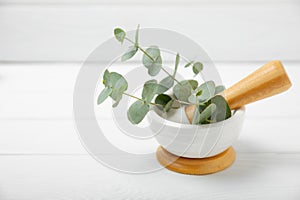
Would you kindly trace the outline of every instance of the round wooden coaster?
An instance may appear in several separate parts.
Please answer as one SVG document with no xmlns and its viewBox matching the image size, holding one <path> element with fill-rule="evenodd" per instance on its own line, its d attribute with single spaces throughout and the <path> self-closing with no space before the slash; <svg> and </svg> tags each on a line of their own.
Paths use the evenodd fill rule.
<svg viewBox="0 0 300 200">
<path fill-rule="evenodd" d="M 157 158 L 161 165 L 172 171 L 174 171 L 179 173 L 197 175 L 202 175 L 214 173 L 221 171 L 228 167 L 234 162 L 235 158 L 235 152 L 233 148 L 231 147 L 226 150 L 223 152 L 215 156 L 207 158 L 191 158 L 179 157 L 173 154 L 172 154 L 163 148 L 164 147 L 159 146 L 156 153 Z"/>
</svg>

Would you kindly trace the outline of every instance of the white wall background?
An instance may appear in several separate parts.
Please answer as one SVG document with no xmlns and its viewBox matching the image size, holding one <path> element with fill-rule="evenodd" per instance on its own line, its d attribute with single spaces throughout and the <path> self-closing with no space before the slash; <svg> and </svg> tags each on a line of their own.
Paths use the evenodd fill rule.
<svg viewBox="0 0 300 200">
<path fill-rule="evenodd" d="M 299 137 L 300 107 L 295 104 L 300 101 L 300 36 L 300 1 L 294 0 L 245 0 L 241 1 L 235 0 L 154 0 L 150 1 L 126 0 L 0 0 L 0 199 L 31 199 L 144 199 L 241 199 L 300 199 L 300 146 Z M 138 23 L 145 27 L 165 28 L 179 32 L 190 37 L 203 46 L 216 64 L 224 81 L 225 85 L 229 86 L 269 60 L 282 59 L 293 83 L 293 88 L 287 93 L 248 106 L 246 123 L 240 138 L 235 147 L 238 153 L 237 160 L 233 167 L 219 174 L 203 177 L 194 177 L 178 175 L 164 170 L 158 173 L 135 176 L 119 173 L 108 169 L 99 164 L 88 155 L 81 145 L 74 128 L 72 112 L 72 101 L 73 87 L 81 64 L 92 50 L 112 35 L 113 27 L 120 26 L 128 30 L 134 29 Z M 106 119 L 108 124 L 114 127 L 112 120 Z"/>
<path fill-rule="evenodd" d="M 120 26 L 132 31 L 139 23 L 143 27 L 153 27 L 170 29 L 189 36 L 204 47 L 215 61 L 262 61 L 274 59 L 280 59 L 286 61 L 299 61 L 300 44 L 300 1 L 294 0 L 267 0 L 261 1 L 243 0 L 239 1 L 235 0 L 198 0 L 173 0 L 161 1 L 157 0 L 151 1 L 125 0 L 91 0 L 87 1 L 81 0 L 73 1 L 69 0 L 55 1 L 47 0 L 2 0 L 0 11 L 0 25 L 1 29 L 0 36 L 0 61 L 9 61 L 27 62 L 36 61 L 61 61 L 66 62 L 83 61 L 95 47 L 108 38 L 112 36 L 113 27 Z"/>
</svg>

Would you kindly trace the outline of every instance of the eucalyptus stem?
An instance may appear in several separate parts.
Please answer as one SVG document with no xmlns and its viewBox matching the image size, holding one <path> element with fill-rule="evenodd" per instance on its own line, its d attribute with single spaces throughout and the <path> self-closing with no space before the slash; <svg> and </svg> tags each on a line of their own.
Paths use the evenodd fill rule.
<svg viewBox="0 0 300 200">
<path fill-rule="evenodd" d="M 130 97 L 138 100 L 141 101 L 145 102 L 146 101 L 133 95 L 129 94 L 125 92 L 123 92 L 123 94 Z M 149 102 L 149 104 L 157 106 L 159 104 L 151 103 L 153 102 Z"/>
<path fill-rule="evenodd" d="M 154 62 L 155 60 L 152 56 L 148 54 L 145 50 L 138 45 L 136 47 L 140 50 L 150 59 Z M 174 77 L 163 67 L 161 65 L 161 69 L 169 76 L 175 81 L 179 84 L 181 85 L 181 83 Z M 135 44 L 135 45 L 137 44 L 128 38 L 126 36 L 125 39 L 133 44 Z"/>
<path fill-rule="evenodd" d="M 174 100 L 181 104 L 186 105 L 191 105 L 191 103 L 183 101 L 181 101 L 177 99 Z"/>
<path fill-rule="evenodd" d="M 182 85 L 178 80 L 174 77 L 166 70 L 162 67 L 161 68 L 162 70 L 175 81 L 179 84 Z"/>
<path fill-rule="evenodd" d="M 135 44 L 135 42 L 130 39 L 126 37 L 125 36 L 125 40 L 129 41 L 130 43 Z"/>
<path fill-rule="evenodd" d="M 136 99 L 140 101 L 144 102 L 146 101 L 133 95 L 129 94 L 125 92 L 123 92 L 123 94 L 132 98 Z M 155 106 L 159 106 L 161 105 L 151 102 L 148 103 L 151 105 Z M 176 109 L 176 107 L 171 107 L 174 109 Z M 180 103 L 182 102 L 178 100 L 175 101 L 178 101 Z"/>
<path fill-rule="evenodd" d="M 154 62 L 155 62 L 154 58 L 145 51 L 144 49 L 139 46 L 136 47 L 140 50 L 148 57 Z"/>
<path fill-rule="evenodd" d="M 144 100 L 133 95 L 129 94 L 125 92 L 123 92 L 123 94 L 132 98 L 134 98 L 141 101 L 145 101 Z"/>
</svg>

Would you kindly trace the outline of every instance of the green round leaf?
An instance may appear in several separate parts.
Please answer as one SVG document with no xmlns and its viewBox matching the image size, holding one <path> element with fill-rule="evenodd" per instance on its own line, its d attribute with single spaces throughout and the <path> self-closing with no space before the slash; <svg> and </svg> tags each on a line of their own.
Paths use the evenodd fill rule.
<svg viewBox="0 0 300 200">
<path fill-rule="evenodd" d="M 188 101 L 189 103 L 193 104 L 197 104 L 196 97 L 196 96 L 192 94 L 192 95 L 189 96 Z"/>
<path fill-rule="evenodd" d="M 193 89 L 194 91 L 194 88 L 197 88 L 198 82 L 194 80 L 185 80 L 177 84 L 173 87 L 173 92 L 176 98 L 181 101 L 188 102 L 188 98 L 191 96 L 192 92 Z"/>
<path fill-rule="evenodd" d="M 110 74 L 108 70 L 105 70 L 103 77 L 103 84 L 108 87 L 109 85 L 111 88 Z"/>
<path fill-rule="evenodd" d="M 155 102 L 155 104 L 161 105 L 158 107 L 164 111 L 164 112 L 168 112 L 171 109 L 174 102 L 174 98 L 173 100 L 169 95 L 164 94 L 160 94 L 156 97 Z"/>
<path fill-rule="evenodd" d="M 105 73 L 105 75 L 104 73 L 107 86 L 108 87 L 112 89 L 112 91 L 110 95 L 109 95 L 115 102 L 112 107 L 116 107 L 122 98 L 123 92 L 125 92 L 127 90 L 128 86 L 128 84 L 126 80 L 122 75 L 115 72 L 111 72 L 111 74 L 107 69 Z"/>
<path fill-rule="evenodd" d="M 168 95 L 164 94 L 160 94 L 156 97 L 155 102 L 155 104 L 158 104 L 164 106 L 170 101 L 173 99 Z"/>
<path fill-rule="evenodd" d="M 198 86 L 198 82 L 195 80 L 188 80 L 188 81 L 194 91 Z"/>
<path fill-rule="evenodd" d="M 175 63 L 175 67 L 173 75 L 173 77 L 175 77 L 179 64 L 180 60 L 180 56 L 177 52 Z"/>
<path fill-rule="evenodd" d="M 136 102 L 132 104 L 129 108 L 127 112 L 127 114 L 129 121 L 133 124 L 137 124 L 141 122 L 149 111 L 150 110 L 150 106 L 141 101 L 136 101 Z"/>
<path fill-rule="evenodd" d="M 200 117 L 199 123 L 202 124 L 206 122 L 216 111 L 217 110 L 217 106 L 213 103 L 211 103 L 201 112 Z"/>
<path fill-rule="evenodd" d="M 115 38 L 122 43 L 123 43 L 124 39 L 125 39 L 126 35 L 125 31 L 120 28 L 115 28 L 114 31 Z"/>
<path fill-rule="evenodd" d="M 123 62 L 128 60 L 134 56 L 138 50 L 139 49 L 135 46 L 130 46 L 132 47 L 129 47 L 128 51 L 126 53 L 122 55 L 121 60 Z"/>
<path fill-rule="evenodd" d="M 163 112 L 167 112 L 171 109 L 174 102 L 174 99 L 171 100 L 165 105 L 163 109 L 165 111 Z"/>
<path fill-rule="evenodd" d="M 138 47 L 139 43 L 138 44 L 139 37 L 139 33 L 140 25 L 138 25 L 136 30 L 135 37 L 135 46 Z"/>
<path fill-rule="evenodd" d="M 128 85 L 127 81 L 123 78 L 121 78 L 116 84 L 111 94 L 112 99 L 116 100 L 115 101 L 115 104 L 114 102 L 113 107 L 116 107 L 122 98 L 123 94 L 124 91 L 125 93 L 126 89 L 127 91 Z"/>
<path fill-rule="evenodd" d="M 200 90 L 196 93 L 196 96 L 198 96 L 202 95 L 202 92 L 204 91 Z"/>
<path fill-rule="evenodd" d="M 103 89 L 98 97 L 97 104 L 98 102 L 98 105 L 105 101 L 110 94 L 111 94 L 112 90 L 111 88 L 107 88 L 107 87 Z"/>
<path fill-rule="evenodd" d="M 157 91 L 158 85 L 156 80 L 150 80 L 146 82 L 143 87 L 142 95 L 142 99 L 143 99 L 148 103 L 150 103 L 152 100 Z"/>
<path fill-rule="evenodd" d="M 193 119 L 192 120 L 192 124 L 199 124 L 200 122 L 200 112 L 198 106 L 196 106 L 194 112 Z"/>
<path fill-rule="evenodd" d="M 169 76 L 165 78 L 160 81 L 158 85 L 157 94 L 159 94 L 163 93 L 168 90 L 174 85 L 174 81 L 172 77 Z"/>
<path fill-rule="evenodd" d="M 212 115 L 212 120 L 218 122 L 227 119 L 231 117 L 231 112 L 230 108 L 228 104 L 224 98 L 223 96 L 217 95 L 210 99 L 209 103 L 214 104 L 216 105 L 217 109 L 213 116 Z"/>
<path fill-rule="evenodd" d="M 226 88 L 222 85 L 220 85 L 216 87 L 215 90 L 215 94 L 218 94 L 224 91 L 225 89 Z"/>
<path fill-rule="evenodd" d="M 195 75 L 196 75 L 203 70 L 203 64 L 199 62 L 197 62 L 193 64 L 193 71 Z"/>
<path fill-rule="evenodd" d="M 154 76 L 158 74 L 160 72 L 162 64 L 162 61 L 159 48 L 155 46 L 153 46 L 145 50 L 147 52 L 145 53 L 144 53 L 142 61 L 144 66 L 148 69 L 148 74 L 152 76 Z"/>
<path fill-rule="evenodd" d="M 184 67 L 185 68 L 186 68 L 193 64 L 194 62 L 195 61 L 191 61 L 187 63 Z"/>
<path fill-rule="evenodd" d="M 206 101 L 215 95 L 215 85 L 213 81 L 208 81 L 204 83 L 199 86 L 196 90 L 198 95 L 197 96 L 197 97 L 199 101 L 199 102 L 203 102 Z"/>
</svg>

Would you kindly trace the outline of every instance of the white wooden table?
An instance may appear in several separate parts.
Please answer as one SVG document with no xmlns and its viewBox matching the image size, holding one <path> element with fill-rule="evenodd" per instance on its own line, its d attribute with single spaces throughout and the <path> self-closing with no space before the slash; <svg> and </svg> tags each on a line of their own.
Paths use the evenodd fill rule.
<svg viewBox="0 0 300 200">
<path fill-rule="evenodd" d="M 299 138 L 300 120 L 299 116 L 300 108 L 296 106 L 300 99 L 297 92 L 300 88 L 298 76 L 300 72 L 299 63 L 285 63 L 287 70 L 294 85 L 289 92 L 254 104 L 247 107 L 247 116 L 244 128 L 238 141 L 234 146 L 237 152 L 237 159 L 233 166 L 219 173 L 205 176 L 191 176 L 174 173 L 164 169 L 154 173 L 137 175 L 121 173 L 105 167 L 93 159 L 83 148 L 76 133 L 72 116 L 72 98 L 73 86 L 81 64 L 1 64 L 0 69 L 0 89 L 1 93 L 0 108 L 0 200 L 31 199 L 160 199 L 290 199 L 300 200 L 300 143 Z M 230 85 L 264 63 L 262 62 L 253 63 L 215 63 L 222 75 L 225 85 Z M 155 151 L 155 146 L 146 150 Z M 113 121 L 107 120 L 113 127 Z"/>
<path fill-rule="evenodd" d="M 299 2 L 295 0 L 171 0 L 156 0 L 150 1 L 128 0 L 1 0 L 0 5 L 0 200 L 89 200 L 112 199 L 208 199 L 300 200 L 300 105 L 300 77 L 300 27 Z M 275 59 L 282 59 L 294 85 L 287 93 L 247 106 L 247 116 L 241 136 L 234 146 L 237 152 L 237 158 L 233 166 L 219 173 L 206 176 L 190 176 L 174 173 L 165 169 L 154 173 L 137 175 L 121 173 L 105 167 L 93 159 L 82 146 L 74 127 L 73 114 L 73 89 L 76 78 L 82 63 L 94 48 L 112 36 L 112 30 L 118 25 L 130 31 L 137 26 L 163 28 L 176 31 L 191 38 L 204 47 L 215 62 L 226 86 L 229 86 L 266 62 Z M 150 143 L 144 146 L 137 142 L 128 143 L 123 141 L 126 137 L 111 137 L 119 147 L 142 151 L 153 152 L 158 144 Z M 107 126 L 113 128 L 112 135 L 119 131 L 109 117 L 102 116 Z"/>
</svg>

